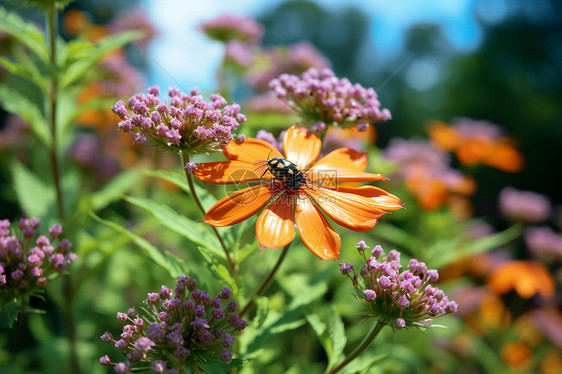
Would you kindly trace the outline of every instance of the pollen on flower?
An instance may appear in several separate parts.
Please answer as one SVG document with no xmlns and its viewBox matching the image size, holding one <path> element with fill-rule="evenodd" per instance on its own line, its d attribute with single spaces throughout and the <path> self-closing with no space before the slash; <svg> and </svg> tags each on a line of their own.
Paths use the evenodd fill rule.
<svg viewBox="0 0 562 374">
<path fill-rule="evenodd" d="M 117 363 L 111 362 L 107 356 L 100 358 L 100 364 L 105 366 L 113 365 L 116 371 L 125 370 L 133 371 L 149 366 L 154 372 L 183 372 L 197 369 L 200 362 L 218 359 L 228 363 L 232 360 L 232 353 L 227 349 L 235 343 L 234 332 L 243 330 L 248 324 L 236 315 L 237 303 L 233 300 L 223 307 L 221 301 L 231 299 L 233 292 L 226 287 L 213 298 L 205 291 L 194 288 L 196 284 L 195 279 L 181 275 L 173 292 L 163 285 L 158 293 L 149 293 L 144 308 L 139 308 L 142 312 L 134 313 L 134 325 L 127 324 L 130 313 L 118 313 L 118 319 L 125 324 L 119 340 L 116 341 L 110 333 L 106 332 L 100 337 L 102 341 L 113 344 L 125 356 L 127 361 Z"/>
<path fill-rule="evenodd" d="M 391 325 L 398 330 L 407 327 L 421 326 L 429 327 L 428 323 L 431 319 L 456 312 L 458 307 L 457 303 L 448 299 L 441 290 L 428 284 L 438 279 L 438 274 L 436 270 L 428 270 L 425 264 L 414 259 L 410 260 L 407 270 L 400 272 L 401 267 L 399 263 L 400 253 L 393 249 L 385 256 L 382 247 L 377 245 L 373 251 L 373 257 L 366 259 L 365 264 L 358 275 L 348 276 L 352 280 L 356 293 L 356 298 L 369 306 L 369 313 L 375 318 L 383 323 Z M 340 264 L 340 268 L 347 268 L 348 264 Z"/>
</svg>

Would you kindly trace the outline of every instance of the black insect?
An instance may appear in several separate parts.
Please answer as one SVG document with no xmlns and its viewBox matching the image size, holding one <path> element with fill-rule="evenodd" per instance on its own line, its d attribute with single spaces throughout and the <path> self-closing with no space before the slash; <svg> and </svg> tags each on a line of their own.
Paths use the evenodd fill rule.
<svg viewBox="0 0 562 374">
<path fill-rule="evenodd" d="M 268 171 L 272 174 L 275 180 L 283 181 L 287 190 L 297 190 L 303 185 L 307 186 L 307 179 L 304 173 L 299 170 L 296 164 L 286 159 L 275 157 L 267 160 L 267 168 L 260 178 Z"/>
</svg>

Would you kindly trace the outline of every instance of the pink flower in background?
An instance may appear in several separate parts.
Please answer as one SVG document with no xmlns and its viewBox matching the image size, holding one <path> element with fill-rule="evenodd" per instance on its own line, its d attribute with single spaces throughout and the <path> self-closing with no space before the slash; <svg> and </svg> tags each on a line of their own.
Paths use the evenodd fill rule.
<svg viewBox="0 0 562 374">
<path fill-rule="evenodd" d="M 499 193 L 499 207 L 502 214 L 505 218 L 511 219 L 517 221 L 522 221 L 532 223 L 542 222 L 548 219 L 551 213 L 551 206 L 549 198 L 544 195 L 529 191 L 520 191 L 510 187 L 506 187 Z"/>
<path fill-rule="evenodd" d="M 225 14 L 203 23 L 198 28 L 209 37 L 218 41 L 227 42 L 232 40 L 236 40 L 253 44 L 260 44 L 264 31 L 263 26 L 259 23 L 249 16 L 238 16 L 227 14 Z"/>
<path fill-rule="evenodd" d="M 524 237 L 526 244 L 532 254 L 538 258 L 549 261 L 554 260 L 562 260 L 562 235 L 554 231 L 549 227 L 545 226 L 543 227 L 530 227 L 525 230 Z"/>
<path fill-rule="evenodd" d="M 253 63 L 255 59 L 254 53 L 252 50 L 252 46 L 235 40 L 233 40 L 226 43 L 225 60 L 233 63 L 241 68 L 246 68 L 250 67 Z"/>
<path fill-rule="evenodd" d="M 142 31 L 146 34 L 144 37 L 133 42 L 140 47 L 146 49 L 151 41 L 158 36 L 159 32 L 150 19 L 146 11 L 140 8 L 136 8 L 119 13 L 116 17 L 112 19 L 109 25 L 109 29 L 112 34 L 127 31 L 131 31 L 135 30 Z"/>
</svg>

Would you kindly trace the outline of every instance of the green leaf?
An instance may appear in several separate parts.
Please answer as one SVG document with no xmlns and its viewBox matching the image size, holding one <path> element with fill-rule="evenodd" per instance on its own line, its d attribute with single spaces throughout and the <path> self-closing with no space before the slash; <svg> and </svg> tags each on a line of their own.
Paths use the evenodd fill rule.
<svg viewBox="0 0 562 374">
<path fill-rule="evenodd" d="M 28 216 L 33 217 L 39 217 L 48 221 L 47 217 L 54 217 L 55 211 L 55 192 L 52 186 L 46 184 L 35 174 L 20 163 L 15 160 L 11 166 L 13 185 L 15 191 L 18 198 L 19 203 Z"/>
<path fill-rule="evenodd" d="M 219 262 L 218 259 L 219 257 L 224 258 L 222 251 L 219 254 L 220 249 L 216 248 L 209 249 L 198 246 L 197 248 L 199 252 L 207 263 L 208 268 L 212 272 L 214 276 L 223 280 L 229 288 L 231 288 L 237 294 L 238 287 L 228 268 L 227 268 L 223 262 Z"/>
<path fill-rule="evenodd" d="M 91 208 L 94 212 L 104 208 L 110 204 L 122 198 L 122 195 L 137 185 L 142 173 L 139 169 L 131 169 L 121 173 L 114 178 L 101 189 L 93 194 L 91 197 Z"/>
<path fill-rule="evenodd" d="M 48 125 L 40 108 L 39 108 L 27 98 L 20 93 L 0 82 L 0 101 L 6 111 L 17 115 L 30 124 L 32 130 L 47 147 L 50 147 L 51 141 L 51 136 Z"/>
<path fill-rule="evenodd" d="M 166 250 L 165 253 L 167 259 L 170 264 L 172 271 L 176 274 L 172 276 L 175 278 L 179 277 L 179 275 L 184 274 L 188 274 L 188 267 L 184 260 L 183 260 L 168 250 Z"/>
<path fill-rule="evenodd" d="M 389 357 L 389 353 L 384 353 L 373 358 L 366 356 L 360 356 L 356 359 L 352 361 L 349 365 L 343 368 L 341 372 L 344 373 L 370 373 L 374 366 L 383 360 Z"/>
<path fill-rule="evenodd" d="M 184 174 L 179 174 L 174 172 L 164 171 L 148 171 L 144 171 L 147 175 L 160 178 L 174 184 L 190 195 L 191 195 L 191 190 L 190 190 Z M 204 189 L 195 184 L 195 190 L 197 194 L 200 199 L 204 209 L 207 210 L 214 205 L 217 201 L 213 196 Z"/>
<path fill-rule="evenodd" d="M 11 74 L 27 80 L 34 83 L 44 91 L 42 92 L 46 92 L 49 84 L 47 77 L 43 76 L 40 72 L 35 65 L 31 64 L 27 65 L 10 60 L 4 57 L 0 56 L 0 64 Z"/>
<path fill-rule="evenodd" d="M 113 222 L 103 219 L 92 212 L 89 214 L 97 221 L 111 228 L 124 235 L 130 239 L 141 249 L 142 249 L 147 256 L 158 265 L 168 272 L 172 277 L 176 277 L 175 271 L 171 268 L 170 264 L 166 258 L 156 247 L 151 244 L 145 239 L 139 236 L 125 228 Z"/>
<path fill-rule="evenodd" d="M 12 301 L 0 307 L 0 329 L 12 328 L 13 324 L 17 319 L 18 314 L 21 308 L 18 302 Z"/>
<path fill-rule="evenodd" d="M 440 240 L 434 243 L 431 247 L 427 248 L 427 258 L 432 260 L 427 263 L 436 268 L 439 269 L 451 263 L 468 256 L 488 251 L 502 246 L 520 236 L 522 231 L 522 225 L 515 225 L 503 231 L 478 240 L 472 241 L 465 245 L 460 246 L 457 238 Z"/>
<path fill-rule="evenodd" d="M 343 357 L 343 353 L 346 343 L 345 329 L 341 317 L 337 312 L 333 306 L 324 312 L 329 314 L 323 316 L 323 320 L 327 323 L 322 322 L 317 314 L 306 314 L 307 320 L 315 332 L 325 350 L 329 360 L 328 367 L 331 367 L 340 362 Z"/>
<path fill-rule="evenodd" d="M 206 248 L 213 249 L 220 248 L 220 244 L 215 236 L 208 231 L 204 225 L 196 222 L 186 217 L 181 215 L 166 205 L 160 204 L 148 199 L 133 197 L 125 197 L 126 201 L 146 211 L 152 215 L 164 226 L 188 239 L 192 242 Z"/>
<path fill-rule="evenodd" d="M 42 60 L 46 62 L 49 58 L 48 48 L 45 42 L 45 36 L 33 23 L 22 20 L 17 14 L 9 12 L 4 8 L 0 8 L 0 29 L 11 35 L 17 40 L 23 44 Z"/>
<path fill-rule="evenodd" d="M 96 43 L 91 43 L 83 40 L 73 41 L 69 42 L 62 63 L 62 73 L 59 78 L 59 87 L 63 89 L 78 81 L 98 62 L 100 58 L 111 51 L 121 47 L 128 43 L 144 36 L 144 32 L 134 31 L 131 31 L 109 36 Z"/>
</svg>

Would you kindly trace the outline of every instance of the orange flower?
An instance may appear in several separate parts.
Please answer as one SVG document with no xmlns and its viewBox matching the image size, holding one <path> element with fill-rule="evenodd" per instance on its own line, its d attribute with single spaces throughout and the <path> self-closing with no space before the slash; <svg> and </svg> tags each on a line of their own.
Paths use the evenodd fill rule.
<svg viewBox="0 0 562 374">
<path fill-rule="evenodd" d="M 539 263 L 528 260 L 526 261 L 514 261 L 506 262 L 497 266 L 492 272 L 489 279 L 489 284 L 492 290 L 498 294 L 505 294 L 513 289 L 523 298 L 527 299 L 533 296 L 537 293 L 545 299 L 549 299 L 553 297 L 555 290 L 555 283 L 551 275 L 545 267 Z"/>
<path fill-rule="evenodd" d="M 269 143 L 250 137 L 240 144 L 231 141 L 222 151 L 229 161 L 202 163 L 192 170 L 193 174 L 202 181 L 218 184 L 230 184 L 252 182 L 261 182 L 228 195 L 210 208 L 203 220 L 215 227 L 230 226 L 246 220 L 265 206 L 256 223 L 256 236 L 262 248 L 280 248 L 290 243 L 294 239 L 295 224 L 303 242 L 320 259 L 338 259 L 341 243 L 340 238 L 322 212 L 338 224 L 355 231 L 365 232 L 373 228 L 381 216 L 402 207 L 401 201 L 395 196 L 373 186 L 354 187 L 341 185 L 340 182 L 360 182 L 386 179 L 379 174 L 364 173 L 367 163 L 366 154 L 347 148 L 340 148 L 315 161 L 320 154 L 321 142 L 318 136 L 302 128 L 293 126 L 285 134 L 283 141 L 284 156 Z M 273 170 L 268 160 L 282 159 L 281 171 Z"/>
<path fill-rule="evenodd" d="M 506 137 L 502 137 L 499 129 L 496 125 L 483 121 L 479 121 L 468 119 L 457 119 L 455 126 L 450 126 L 440 121 L 430 121 L 428 128 L 428 133 L 431 139 L 437 146 L 446 151 L 455 152 L 460 162 L 466 165 L 470 165 L 481 163 L 508 172 L 518 172 L 522 170 L 525 162 L 524 158 L 518 150 L 514 147 L 510 138 Z"/>
</svg>

